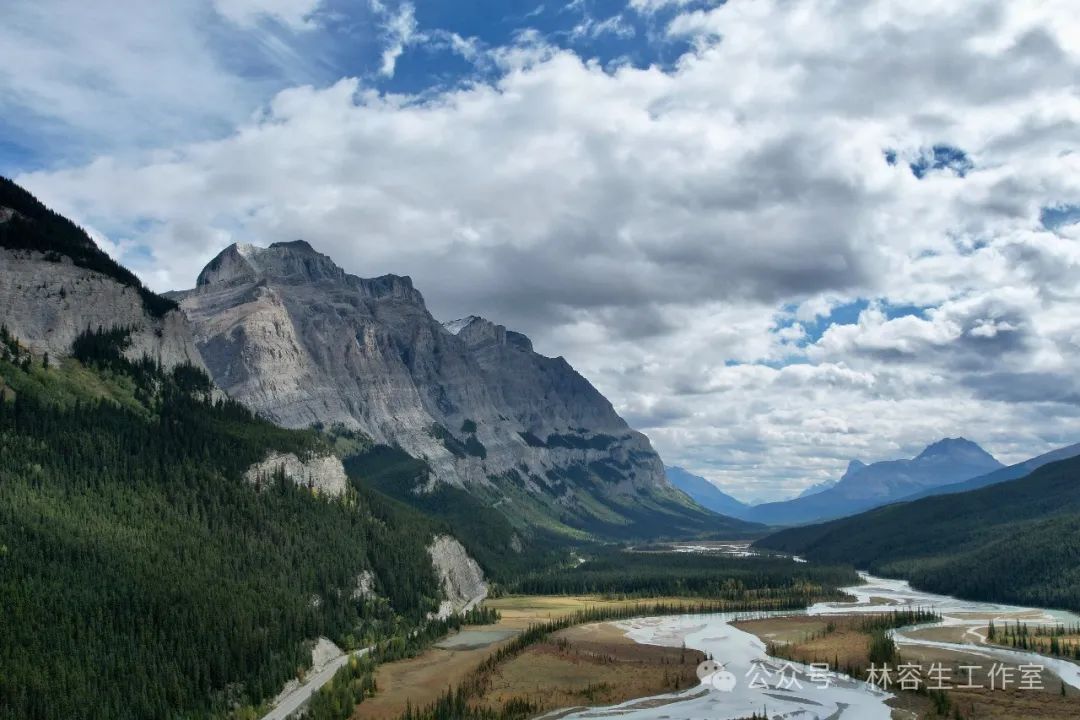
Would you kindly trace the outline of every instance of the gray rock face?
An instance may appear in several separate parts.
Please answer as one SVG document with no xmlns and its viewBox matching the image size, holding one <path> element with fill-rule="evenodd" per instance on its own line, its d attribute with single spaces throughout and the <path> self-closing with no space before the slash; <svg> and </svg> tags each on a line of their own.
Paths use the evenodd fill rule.
<svg viewBox="0 0 1080 720">
<path fill-rule="evenodd" d="M 437 617 L 446 618 L 452 613 L 469 609 L 485 598 L 488 592 L 488 587 L 478 563 L 470 557 L 459 541 L 448 535 L 441 535 L 436 537 L 428 549 L 436 573 L 440 579 L 445 599 L 441 604 Z"/>
<path fill-rule="evenodd" d="M 674 492 L 665 481 L 662 464 L 645 437 L 629 428 L 608 401 L 564 360 L 535 354 L 527 337 L 475 316 L 443 326 L 431 316 L 409 278 L 391 275 L 367 280 L 350 275 L 303 241 L 260 247 L 232 245 L 207 265 L 193 290 L 173 294 L 193 324 L 198 348 L 216 383 L 228 394 L 285 427 L 341 423 L 386 444 L 398 444 L 411 455 L 428 459 L 436 480 L 462 486 L 488 485 L 496 478 L 511 476 L 529 492 L 543 493 L 546 479 L 596 462 L 608 470 L 604 491 L 629 494 L 642 487 Z"/>
<path fill-rule="evenodd" d="M 184 363 L 202 364 L 186 317 L 179 311 L 169 312 L 161 318 L 152 317 L 146 311 L 137 290 L 100 273 L 76 266 L 66 256 L 50 262 L 39 252 L 0 248 L 0 320 L 16 338 L 36 354 L 48 353 L 52 358 L 70 355 L 72 342 L 86 329 L 131 327 L 131 343 L 126 354 L 132 359 L 149 356 L 168 368 Z"/>
<path fill-rule="evenodd" d="M 279 471 L 284 477 L 297 486 L 307 487 L 319 494 L 331 497 L 340 497 L 345 493 L 348 486 L 348 480 L 340 459 L 332 455 L 314 457 L 303 459 L 292 453 L 271 452 L 264 460 L 249 467 L 244 476 L 247 482 L 265 487 Z"/>
</svg>

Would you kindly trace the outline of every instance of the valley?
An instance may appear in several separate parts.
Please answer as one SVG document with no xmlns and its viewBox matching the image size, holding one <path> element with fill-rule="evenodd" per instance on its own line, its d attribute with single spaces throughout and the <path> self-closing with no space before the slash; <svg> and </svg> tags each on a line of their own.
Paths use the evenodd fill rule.
<svg viewBox="0 0 1080 720">
<path fill-rule="evenodd" d="M 4 179 L 0 185 L 0 301 L 0 588 L 9 635 L 0 652 L 0 719 L 184 717 L 207 720 L 384 718 L 426 720 L 695 716 L 741 719 L 779 712 L 819 717 L 1070 717 L 1080 688 L 1073 631 L 1080 618 L 1042 606 L 1078 610 L 1076 459 L 1072 446 L 1007 467 L 963 437 L 936 441 L 912 459 L 850 464 L 847 474 L 786 503 L 746 506 L 702 477 L 663 464 L 647 437 L 631 428 L 605 397 L 563 359 L 540 356 L 526 336 L 476 316 L 440 324 L 407 276 L 355 277 L 304 241 L 228 247 L 204 268 L 194 290 L 158 295 L 99 250 L 85 232 Z M 888 694 L 868 688 L 861 675 L 884 647 L 891 658 L 960 665 L 983 658 L 1046 663 L 1050 683 L 1035 693 Z M 781 671 L 787 659 L 810 663 L 829 657 L 849 674 L 820 696 L 740 684 L 747 673 Z M 719 689 L 697 672 L 708 659 L 722 663 L 738 687 Z M 847 516 L 814 525 L 775 527 L 834 515 Z"/>
</svg>

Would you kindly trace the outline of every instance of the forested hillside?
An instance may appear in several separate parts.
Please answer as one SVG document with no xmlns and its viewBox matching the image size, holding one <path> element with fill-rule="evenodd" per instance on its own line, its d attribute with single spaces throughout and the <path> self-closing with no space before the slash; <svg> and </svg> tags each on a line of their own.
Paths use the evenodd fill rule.
<svg viewBox="0 0 1080 720">
<path fill-rule="evenodd" d="M 511 585 L 511 590 L 528 594 L 597 594 L 636 597 L 687 596 L 742 602 L 765 601 L 781 601 L 800 608 L 818 600 L 841 597 L 837 588 L 860 583 L 858 575 L 850 566 L 834 566 L 792 562 L 788 557 L 722 557 L 706 554 L 663 551 L 631 551 L 615 546 L 588 549 L 588 557 L 572 567 L 542 569 L 524 576 Z"/>
<path fill-rule="evenodd" d="M 918 588 L 976 599 L 1080 609 L 1080 457 L 1043 466 L 1026 477 L 973 491 L 895 504 L 836 521 L 782 531 L 756 542 L 757 546 L 799 554 L 816 561 L 851 563 L 879 574 L 908 578 Z"/>
<path fill-rule="evenodd" d="M 365 484 L 445 524 L 446 529 L 460 539 L 489 575 L 503 582 L 564 557 L 567 546 L 617 540 L 699 537 L 726 539 L 758 536 L 765 527 L 716 514 L 689 503 L 681 504 L 644 494 L 610 497 L 598 492 L 588 516 L 527 491 L 521 473 L 511 472 L 488 488 L 473 488 L 470 492 L 444 483 L 431 482 L 431 468 L 424 460 L 416 459 L 399 448 L 370 443 L 351 452 L 344 462 L 350 474 Z M 572 478 L 581 488 L 600 481 L 581 471 Z M 503 509 L 511 505 L 512 512 Z"/>
<path fill-rule="evenodd" d="M 87 335 L 75 358 L 47 368 L 0 332 L 0 591 L 4 639 L 0 646 L 0 718 L 217 718 L 273 695 L 311 661 L 306 642 L 323 635 L 348 648 L 411 626 L 438 603 L 439 587 L 425 548 L 432 530 L 423 518 L 358 487 L 339 499 L 322 498 L 277 476 L 259 490 L 242 479 L 243 471 L 272 449 L 304 455 L 324 443 L 315 432 L 283 430 L 259 419 L 234 401 L 211 401 L 207 376 L 187 365 L 166 373 L 152 363 L 131 363 L 121 358 L 109 333 Z M 370 570 L 373 594 L 362 591 L 359 577 Z"/>
</svg>

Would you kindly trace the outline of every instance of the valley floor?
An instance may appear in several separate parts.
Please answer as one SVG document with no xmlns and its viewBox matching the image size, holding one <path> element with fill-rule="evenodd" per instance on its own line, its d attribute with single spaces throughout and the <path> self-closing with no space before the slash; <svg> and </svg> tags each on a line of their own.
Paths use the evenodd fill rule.
<svg viewBox="0 0 1080 720">
<path fill-rule="evenodd" d="M 543 707 L 551 709 L 572 705 L 599 704 L 646 696 L 672 689 L 676 675 L 683 688 L 696 683 L 694 672 L 700 653 L 687 651 L 684 665 L 680 651 L 636 644 L 610 623 L 596 623 L 563 630 L 502 665 L 490 691 L 480 701 L 495 708 L 510 697 L 536 696 L 538 687 L 545 689 Z M 530 625 L 554 620 L 591 607 L 622 608 L 638 604 L 641 600 L 613 600 L 595 596 L 516 596 L 485 601 L 485 605 L 498 610 L 502 616 L 498 623 L 468 628 L 444 640 L 418 656 L 380 666 L 376 672 L 377 693 L 357 706 L 352 718 L 378 720 L 397 718 L 409 707 L 422 707 L 434 701 L 450 687 L 456 687 L 486 658 Z M 649 602 L 680 601 L 676 598 L 658 598 Z"/>
<path fill-rule="evenodd" d="M 1016 687 L 1016 676 L 1008 689 L 990 689 L 989 672 L 993 664 L 979 649 L 983 636 L 962 627 L 929 627 L 904 632 L 909 638 L 967 644 L 962 651 L 944 648 L 909 645 L 900 645 L 901 661 L 928 668 L 937 662 L 950 669 L 954 686 L 945 693 L 951 708 L 945 717 L 953 717 L 958 710 L 961 717 L 982 720 L 1074 720 L 1078 712 L 1076 690 L 1069 688 L 1067 697 L 1061 695 L 1062 681 L 1048 670 L 1042 672 L 1042 689 L 1023 690 Z M 861 629 L 865 614 L 848 615 L 780 617 L 734 623 L 736 627 L 753 634 L 772 647 L 775 654 L 805 663 L 826 662 L 833 668 L 867 668 L 870 664 L 868 652 L 870 634 Z M 889 702 L 895 709 L 893 715 L 895 720 L 939 717 L 932 701 L 927 695 L 910 692 L 898 692 L 897 697 Z M 978 666 L 968 682 L 963 666 Z M 978 689 L 960 689 L 960 683 L 985 686 Z M 1035 611 L 1017 616 L 1035 615 Z"/>
<path fill-rule="evenodd" d="M 509 700 L 529 700 L 538 714 L 550 719 L 589 707 L 608 706 L 637 698 L 650 703 L 659 695 L 696 686 L 696 666 L 706 657 L 697 650 L 636 643 L 618 622 L 596 622 L 561 630 L 499 665 L 485 693 L 475 703 L 496 710 Z M 562 617 L 587 607 L 631 605 L 633 601 L 607 600 L 597 596 L 518 596 L 488 601 L 503 615 L 499 623 L 464 629 L 415 658 L 387 664 L 377 670 L 378 693 L 357 706 L 353 719 L 395 720 L 410 707 L 422 707 L 459 684 L 489 656 L 530 625 Z M 985 632 L 955 627 L 930 627 L 904 632 L 910 638 L 966 644 L 961 650 L 901 644 L 902 661 L 928 667 L 936 662 L 952 669 L 953 678 L 965 677 L 959 669 L 967 665 L 982 666 L 973 676 L 971 684 L 988 686 L 982 689 L 951 688 L 947 693 L 948 709 L 940 715 L 933 698 L 924 693 L 898 692 L 891 702 L 894 720 L 947 717 L 976 718 L 990 720 L 1065 720 L 1077 717 L 1077 691 L 1071 687 L 1063 697 L 1061 680 L 1048 670 L 1042 674 L 1042 689 L 990 689 L 989 662 L 978 646 L 984 642 Z M 866 614 L 822 616 L 795 615 L 737 622 L 734 626 L 754 635 L 772 648 L 772 653 L 805 663 L 824 662 L 859 676 L 870 664 L 868 650 L 870 635 L 862 626 Z M 888 601 L 876 597 L 872 603 L 887 611 Z M 991 619 L 971 616 L 969 620 Z"/>
</svg>

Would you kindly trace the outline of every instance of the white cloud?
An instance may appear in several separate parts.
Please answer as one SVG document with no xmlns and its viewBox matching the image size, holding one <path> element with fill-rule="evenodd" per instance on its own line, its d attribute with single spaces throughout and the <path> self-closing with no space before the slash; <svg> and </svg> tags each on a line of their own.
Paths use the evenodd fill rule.
<svg viewBox="0 0 1080 720">
<path fill-rule="evenodd" d="M 1012 461 L 1080 438 L 1080 391 L 1073 376 L 1080 326 L 1080 238 L 1075 225 L 1050 232 L 1039 224 L 1040 207 L 1080 202 L 1080 97 L 1074 92 L 1080 57 L 1067 4 L 870 0 L 858 8 L 824 0 L 733 0 L 719 8 L 680 13 L 668 28 L 695 41 L 671 71 L 624 66 L 610 72 L 530 35 L 489 55 L 503 73 L 495 83 L 414 96 L 379 95 L 350 78 L 322 88 L 299 86 L 278 94 L 268 108 L 222 140 L 175 146 L 141 158 L 103 157 L 86 166 L 20 177 L 45 199 L 117 238 L 140 238 L 157 256 L 143 274 L 157 288 L 190 286 L 200 266 L 231 240 L 267 242 L 304 237 L 356 274 L 410 273 L 441 318 L 478 312 L 529 332 L 542 352 L 565 355 L 654 439 L 663 456 L 754 498 L 787 493 L 841 472 L 847 460 L 907 456 L 938 437 L 964 434 Z M 917 179 L 905 164 L 939 143 L 961 148 L 973 162 L 965 178 L 944 169 Z M 804 328 L 859 296 L 876 300 L 854 324 L 832 327 L 813 343 Z M 383 67 L 389 73 L 418 32 L 411 6 L 400 6 Z M 922 315 L 889 316 L 898 304 L 930 308 Z"/>
<path fill-rule="evenodd" d="M 694 4 L 695 0 L 629 0 L 628 7 L 642 13 L 651 14 L 666 8 L 681 8 L 689 5 Z"/>
<path fill-rule="evenodd" d="M 317 75 L 318 51 L 298 47 L 313 34 L 294 32 L 314 28 L 310 15 L 318 6 L 317 0 L 201 0 L 181 3 L 132 0 L 87 3 L 80 0 L 10 0 L 4 4 L 0 32 L 0 115 L 8 146 L 24 146 L 49 165 L 57 158 L 80 160 L 93 153 L 124 152 L 228 134 L 279 88 Z M 276 26 L 254 26 L 264 16 L 278 20 Z"/>
<path fill-rule="evenodd" d="M 321 0 L 213 0 L 216 10 L 230 20 L 242 26 L 250 26 L 265 18 L 272 18 L 293 29 L 298 30 L 310 29 L 313 24 L 312 18 L 321 4 Z"/>
<path fill-rule="evenodd" d="M 595 38 L 605 35 L 610 35 L 623 39 L 633 38 L 636 33 L 634 28 L 620 13 L 602 20 L 598 20 L 591 17 L 586 17 L 570 31 L 570 38 L 577 40 L 588 38 Z"/>
<path fill-rule="evenodd" d="M 382 62 L 379 73 L 389 78 L 394 75 L 397 61 L 408 46 L 423 39 L 423 35 L 418 30 L 418 26 L 415 16 L 415 6 L 410 2 L 402 2 L 395 11 L 390 9 L 380 0 L 370 0 L 371 8 L 382 21 L 383 39 L 386 45 L 382 53 Z"/>
</svg>

